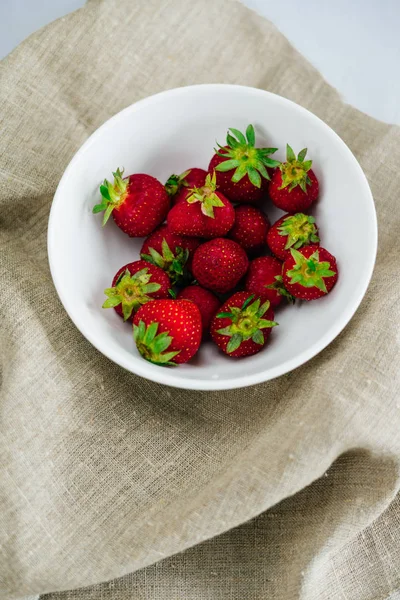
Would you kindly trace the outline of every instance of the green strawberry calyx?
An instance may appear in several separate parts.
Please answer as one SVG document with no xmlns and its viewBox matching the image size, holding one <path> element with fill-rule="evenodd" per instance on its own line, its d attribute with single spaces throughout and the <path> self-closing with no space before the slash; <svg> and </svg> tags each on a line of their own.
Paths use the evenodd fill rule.
<svg viewBox="0 0 400 600">
<path fill-rule="evenodd" d="M 269 155 L 277 152 L 277 148 L 255 148 L 255 133 L 253 125 L 249 124 L 245 135 L 237 129 L 229 128 L 227 135 L 226 146 L 222 146 L 218 143 L 219 150 L 215 150 L 217 155 L 226 159 L 215 167 L 217 171 L 224 172 L 235 170 L 232 178 L 232 182 L 237 183 L 247 175 L 251 183 L 257 188 L 261 187 L 262 178 L 270 181 L 270 176 L 266 167 L 271 168 L 279 166 L 281 162 L 271 159 Z"/>
<path fill-rule="evenodd" d="M 190 204 L 201 202 L 201 212 L 206 216 L 215 219 L 214 208 L 217 207 L 221 207 L 225 206 L 224 202 L 219 197 L 216 192 L 217 187 L 215 170 L 212 175 L 208 174 L 205 181 L 205 185 L 200 188 L 193 188 L 190 195 L 185 200 Z"/>
<path fill-rule="evenodd" d="M 146 327 L 144 321 L 140 320 L 138 325 L 133 325 L 133 336 L 139 352 L 143 358 L 155 364 L 162 366 L 176 366 L 176 363 L 171 360 L 180 353 L 180 350 L 176 351 L 165 352 L 171 344 L 173 339 L 168 332 L 164 332 L 157 335 L 159 323 L 155 322 Z"/>
<path fill-rule="evenodd" d="M 250 339 L 257 344 L 264 345 L 264 338 L 262 330 L 266 328 L 270 328 L 279 325 L 276 322 L 264 319 L 263 316 L 270 306 L 270 301 L 261 304 L 260 298 L 252 302 L 254 294 L 247 298 L 241 307 L 229 307 L 229 311 L 218 313 L 216 318 L 230 318 L 231 324 L 216 331 L 221 335 L 230 337 L 226 350 L 230 353 L 236 350 L 240 347 L 241 343 Z"/>
<path fill-rule="evenodd" d="M 107 298 L 101 307 L 106 308 L 112 308 L 121 305 L 124 321 L 130 318 L 133 312 L 136 312 L 140 306 L 153 299 L 149 294 L 158 291 L 162 286 L 158 283 L 149 282 L 152 276 L 148 268 L 143 268 L 132 275 L 128 269 L 120 275 L 114 287 L 105 289 L 104 292 Z"/>
<path fill-rule="evenodd" d="M 114 183 L 109 182 L 106 178 L 100 186 L 100 191 L 102 199 L 100 204 L 95 205 L 91 211 L 95 214 L 104 211 L 103 226 L 106 224 L 113 210 L 122 204 L 126 197 L 129 183 L 129 178 L 123 178 L 124 169 L 118 169 L 113 173 Z"/>
<path fill-rule="evenodd" d="M 170 197 L 174 196 L 179 192 L 182 187 L 186 187 L 189 185 L 186 181 L 186 176 L 190 173 L 190 169 L 179 175 L 173 174 L 169 177 L 164 186 L 167 193 Z"/>
<path fill-rule="evenodd" d="M 311 160 L 304 161 L 307 152 L 307 148 L 302 149 L 299 153 L 297 158 L 292 148 L 287 144 L 286 162 L 280 164 L 279 168 L 281 169 L 282 184 L 279 189 L 283 189 L 289 186 L 289 191 L 300 185 L 301 190 L 306 193 L 307 189 L 306 186 L 312 184 L 310 177 L 309 177 L 308 172 L 311 168 L 312 164 Z"/>
<path fill-rule="evenodd" d="M 290 285 L 298 284 L 304 287 L 309 288 L 315 287 L 327 294 L 327 289 L 325 283 L 324 278 L 336 275 L 335 271 L 331 270 L 331 264 L 327 261 L 320 261 L 319 256 L 319 251 L 317 250 L 307 258 L 302 253 L 297 250 L 292 248 L 291 253 L 295 263 L 291 270 L 287 270 L 287 275 L 290 279 Z"/>
<path fill-rule="evenodd" d="M 317 233 L 317 229 L 315 225 L 315 218 L 311 216 L 301 213 L 297 213 L 286 218 L 278 228 L 279 235 L 288 237 L 287 241 L 285 245 L 285 249 L 293 248 L 297 249 L 307 244 L 316 243 L 320 241 Z"/>
<path fill-rule="evenodd" d="M 165 238 L 162 239 L 162 252 L 161 254 L 153 248 L 149 246 L 149 254 L 141 254 L 141 258 L 146 261 L 161 268 L 169 275 L 172 284 L 176 284 L 184 282 L 187 277 L 187 271 L 185 267 L 189 257 L 189 250 L 179 247 L 175 247 L 175 253 L 171 250 Z"/>
<path fill-rule="evenodd" d="M 295 303 L 295 299 L 293 295 L 288 292 L 284 286 L 283 282 L 283 278 L 282 275 L 279 275 L 275 276 L 275 280 L 276 281 L 271 284 L 265 286 L 266 289 L 270 289 L 274 290 L 280 295 L 286 298 L 288 302 L 292 303 L 293 304 Z"/>
</svg>

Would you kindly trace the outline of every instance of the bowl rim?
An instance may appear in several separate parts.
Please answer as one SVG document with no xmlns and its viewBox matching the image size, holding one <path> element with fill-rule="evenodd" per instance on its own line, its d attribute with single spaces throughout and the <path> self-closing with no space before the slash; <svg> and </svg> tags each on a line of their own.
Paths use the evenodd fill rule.
<svg viewBox="0 0 400 600">
<path fill-rule="evenodd" d="M 243 85 L 216 83 L 207 83 L 168 89 L 144 98 L 128 106 L 111 117 L 93 132 L 72 157 L 59 182 L 51 206 L 48 223 L 47 246 L 50 270 L 55 288 L 63 306 L 73 323 L 86 339 L 100 352 L 108 358 L 128 371 L 158 383 L 177 388 L 207 391 L 237 389 L 265 382 L 285 374 L 299 367 L 313 358 L 329 345 L 344 329 L 356 312 L 368 288 L 373 272 L 377 253 L 378 235 L 378 226 L 374 201 L 368 181 L 360 165 L 348 146 L 334 130 L 311 111 L 284 97 L 262 89 Z M 94 142 L 101 132 L 110 127 L 119 119 L 123 119 L 126 114 L 137 111 L 145 104 L 156 102 L 167 96 L 179 96 L 208 88 L 209 92 L 230 88 L 232 92 L 245 90 L 250 94 L 273 97 L 299 113 L 306 114 L 319 122 L 335 137 L 341 142 L 343 150 L 359 172 L 361 182 L 364 186 L 364 192 L 369 198 L 368 204 L 373 232 L 366 267 L 367 275 L 362 283 L 359 293 L 350 304 L 348 303 L 334 325 L 316 342 L 309 348 L 298 355 L 274 367 L 248 375 L 244 374 L 235 380 L 203 379 L 199 378 L 181 379 L 177 369 L 167 369 L 150 363 L 141 358 L 132 362 L 112 349 L 111 350 L 86 328 L 85 321 L 73 304 L 69 302 L 63 291 L 61 274 L 57 270 L 55 261 L 57 238 L 54 236 L 57 206 L 62 199 L 63 187 L 74 167 L 88 147 Z"/>
</svg>

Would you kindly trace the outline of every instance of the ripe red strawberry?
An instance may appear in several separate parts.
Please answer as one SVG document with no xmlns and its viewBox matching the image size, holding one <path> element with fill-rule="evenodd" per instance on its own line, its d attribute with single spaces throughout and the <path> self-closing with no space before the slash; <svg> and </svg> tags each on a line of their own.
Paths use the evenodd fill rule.
<svg viewBox="0 0 400 600">
<path fill-rule="evenodd" d="M 195 355 L 200 345 L 202 334 L 202 328 L 200 311 L 194 302 L 183 300 L 157 300 L 149 302 L 140 308 L 135 316 L 133 329 L 135 342 L 140 353 L 146 360 L 162 366 L 180 364 L 187 362 Z"/>
<path fill-rule="evenodd" d="M 114 174 L 114 185 L 105 179 L 100 188 L 102 199 L 101 203 L 93 207 L 93 214 L 105 211 L 103 219 L 103 226 L 105 225 L 111 214 L 117 226 L 131 237 L 141 237 L 149 235 L 166 218 L 170 205 L 170 201 L 163 185 L 155 178 L 146 174 L 135 174 L 123 179 L 123 170 L 118 169 Z"/>
<path fill-rule="evenodd" d="M 268 169 L 278 166 L 279 162 L 270 158 L 269 155 L 276 152 L 277 148 L 255 148 L 255 134 L 253 125 L 249 125 L 246 130 L 246 136 L 236 129 L 230 128 L 227 135 L 227 146 L 219 146 L 209 165 L 209 172 L 217 171 L 217 187 L 233 202 L 256 203 L 266 195 L 270 175 Z"/>
<path fill-rule="evenodd" d="M 208 238 L 213 238 L 225 235 L 232 227 L 234 223 L 235 215 L 234 208 L 227 198 L 221 193 L 216 191 L 215 174 L 212 176 L 208 173 L 205 185 L 201 188 L 194 188 L 184 201 L 180 201 L 169 211 L 167 220 L 169 230 L 175 234 L 187 236 L 194 236 Z"/>
<path fill-rule="evenodd" d="M 319 298 L 329 293 L 337 281 L 338 275 L 336 260 L 327 250 L 321 247 L 313 245 L 309 245 L 299 249 L 291 249 L 291 256 L 283 263 L 283 283 L 288 292 L 296 298 L 307 300 L 311 300 Z"/>
<path fill-rule="evenodd" d="M 297 159 L 291 147 L 287 144 L 287 158 L 286 162 L 280 164 L 278 169 L 274 170 L 268 189 L 271 200 L 276 206 L 285 211 L 291 213 L 299 212 L 307 210 L 318 197 L 319 189 L 318 181 L 314 173 L 311 169 L 312 164 L 311 160 L 304 161 L 307 152 L 307 148 L 301 149 Z"/>
<path fill-rule="evenodd" d="M 163 270 L 143 260 L 139 260 L 122 266 L 113 278 L 112 287 L 104 290 L 104 292 L 108 297 L 103 304 L 103 308 L 109 308 L 113 307 L 118 314 L 125 320 L 133 320 L 133 315 L 142 305 L 151 300 L 164 298 L 168 298 L 169 294 L 170 282 L 169 278 Z"/>
<path fill-rule="evenodd" d="M 270 224 L 268 218 L 262 211 L 255 207 L 250 205 L 240 205 L 235 208 L 235 224 L 229 233 L 229 237 L 241 245 L 249 255 L 253 256 L 261 253 L 266 244 L 266 237 Z"/>
<path fill-rule="evenodd" d="M 293 215 L 287 214 L 280 218 L 269 230 L 267 236 L 267 243 L 272 253 L 282 261 L 291 256 L 290 251 L 291 248 L 298 249 L 310 244 L 319 245 L 318 229 L 315 223 L 315 218 L 303 213 L 297 213 Z"/>
<path fill-rule="evenodd" d="M 198 285 L 191 285 L 181 290 L 176 299 L 185 299 L 194 302 L 198 307 L 200 311 L 202 320 L 203 334 L 205 334 L 209 331 L 209 327 L 212 319 L 216 313 L 221 304 L 218 298 L 213 293 Z"/>
<path fill-rule="evenodd" d="M 214 341 L 223 352 L 232 357 L 242 357 L 255 354 L 263 348 L 266 340 L 271 332 L 271 328 L 277 325 L 273 320 L 274 314 L 268 301 L 262 304 L 259 298 L 254 301 L 254 296 L 245 291 L 236 293 L 225 302 L 211 323 L 211 334 Z"/>
<path fill-rule="evenodd" d="M 250 262 L 245 284 L 246 291 L 253 294 L 257 297 L 261 298 L 262 302 L 269 300 L 272 308 L 276 308 L 281 302 L 284 295 L 290 302 L 294 302 L 294 297 L 283 287 L 282 270 L 282 263 L 273 257 L 268 256 L 257 258 Z"/>
<path fill-rule="evenodd" d="M 174 204 L 184 196 L 179 193 L 189 189 L 202 187 L 205 183 L 205 180 L 208 172 L 199 168 L 190 168 L 180 175 L 176 175 L 174 174 L 169 177 L 165 185 L 165 188 L 173 203 Z"/>
<path fill-rule="evenodd" d="M 213 291 L 223 293 L 230 291 L 234 288 L 245 274 L 248 267 L 248 258 L 244 250 L 238 243 L 228 239 L 222 238 L 216 238 L 199 246 L 195 252 L 192 267 L 192 272 L 195 278 L 202 286 Z"/>
<path fill-rule="evenodd" d="M 188 283 L 191 278 L 189 274 L 193 256 L 195 250 L 201 243 L 199 239 L 194 237 L 185 237 L 173 234 L 168 230 L 168 226 L 164 224 L 155 230 L 144 242 L 141 249 L 141 258 L 163 269 L 169 276 L 172 284 L 181 284 Z"/>
</svg>

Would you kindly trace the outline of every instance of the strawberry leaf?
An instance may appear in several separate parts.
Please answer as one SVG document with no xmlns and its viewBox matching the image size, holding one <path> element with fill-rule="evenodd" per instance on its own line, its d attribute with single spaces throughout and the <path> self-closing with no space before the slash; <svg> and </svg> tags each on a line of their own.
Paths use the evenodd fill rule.
<svg viewBox="0 0 400 600">
<path fill-rule="evenodd" d="M 253 125 L 249 124 L 246 130 L 246 134 L 247 142 L 249 146 L 254 146 L 255 144 L 255 133 Z"/>
<path fill-rule="evenodd" d="M 270 180 L 270 176 L 267 170 L 264 165 L 261 161 L 257 161 L 256 165 L 255 166 L 256 171 L 258 171 L 262 177 L 268 180 Z"/>
<path fill-rule="evenodd" d="M 174 255 L 169 246 L 165 238 L 163 238 L 162 243 L 162 252 L 163 258 L 167 261 L 171 261 L 175 259 Z"/>
<path fill-rule="evenodd" d="M 292 148 L 287 143 L 287 160 L 283 163 L 280 166 L 282 177 L 282 184 L 279 189 L 283 189 L 288 187 L 289 191 L 293 190 L 295 187 L 299 186 L 303 192 L 307 193 L 307 185 L 311 185 L 311 181 L 307 173 L 310 169 L 312 165 L 312 160 L 304 161 L 307 151 L 307 147 L 301 150 L 297 158 Z"/>
<path fill-rule="evenodd" d="M 278 323 L 273 321 L 262 319 L 261 318 L 258 324 L 260 329 L 269 328 L 271 328 L 278 325 Z"/>
<path fill-rule="evenodd" d="M 307 153 L 307 148 L 303 148 L 299 153 L 297 158 L 299 162 L 303 162 L 305 157 Z M 309 162 L 311 162 L 310 160 Z"/>
<path fill-rule="evenodd" d="M 247 174 L 250 182 L 257 188 L 261 187 L 262 178 L 269 180 L 270 176 L 265 167 L 276 167 L 281 163 L 268 157 L 278 150 L 275 148 L 255 148 L 255 133 L 253 125 L 250 124 L 246 129 L 246 135 L 234 128 L 230 128 L 227 135 L 227 146 L 223 147 L 218 143 L 220 150 L 215 153 L 225 159 L 215 167 L 215 171 L 226 172 L 233 170 L 232 181 L 237 184 Z"/>
<path fill-rule="evenodd" d="M 264 339 L 263 332 L 259 329 L 258 328 L 252 336 L 252 340 L 256 343 L 260 345 L 263 345 L 265 340 Z"/>
<path fill-rule="evenodd" d="M 234 333 L 236 334 L 233 334 L 227 345 L 226 349 L 228 353 L 232 353 L 233 352 L 239 348 L 243 340 L 243 336 L 239 333 Z"/>
<path fill-rule="evenodd" d="M 232 181 L 236 183 L 240 181 L 242 178 L 246 176 L 247 172 L 247 167 L 245 164 L 241 164 L 235 171 L 234 175 L 232 177 Z"/>
<path fill-rule="evenodd" d="M 110 297 L 103 303 L 102 308 L 111 308 L 119 305 L 120 303 L 121 305 L 122 300 L 121 296 L 116 295 L 111 297 Z"/>
<path fill-rule="evenodd" d="M 257 312 L 257 316 L 261 318 L 270 307 L 270 303 L 268 300 L 262 304 Z"/>
<path fill-rule="evenodd" d="M 239 143 L 243 145 L 247 145 L 247 142 L 245 136 L 238 130 L 234 128 L 229 128 L 229 131 L 235 135 Z"/>
<path fill-rule="evenodd" d="M 125 302 L 121 303 L 122 310 L 124 321 L 128 320 L 131 316 L 133 309 L 133 304 L 123 303 Z"/>
<path fill-rule="evenodd" d="M 154 339 L 158 329 L 158 324 L 159 323 L 155 322 L 149 325 L 145 333 L 143 340 L 147 343 L 151 343 Z"/>
<path fill-rule="evenodd" d="M 217 334 L 218 332 L 219 334 L 231 337 L 234 334 L 231 332 L 231 328 L 232 327 L 228 326 L 227 327 L 217 330 Z"/>
<path fill-rule="evenodd" d="M 287 146 L 286 157 L 288 162 L 291 162 L 296 160 L 296 158 L 295 154 L 293 150 L 288 143 Z M 304 160 L 304 156 L 303 159 L 301 160 Z M 300 158 L 299 159 L 300 161 Z"/>
<path fill-rule="evenodd" d="M 111 198 L 108 189 L 105 185 L 100 185 L 100 192 L 103 197 L 109 202 L 111 201 Z"/>
<path fill-rule="evenodd" d="M 157 283 L 149 283 L 145 285 L 144 285 L 142 289 L 144 293 L 148 294 L 151 293 L 158 291 L 161 287 L 161 285 Z"/>
<path fill-rule="evenodd" d="M 248 305 L 247 310 L 246 308 L 246 313 L 252 316 L 258 315 L 256 314 L 258 313 L 260 306 L 260 298 L 257 298 L 252 304 Z"/>
<path fill-rule="evenodd" d="M 228 145 L 232 148 L 235 148 L 239 146 L 240 144 L 235 138 L 228 133 L 227 136 L 227 141 Z"/>
<path fill-rule="evenodd" d="M 255 295 L 253 294 L 251 294 L 244 302 L 241 308 L 242 311 L 249 305 L 254 298 Z"/>
<path fill-rule="evenodd" d="M 227 160 L 223 162 L 222 162 L 215 167 L 215 170 L 222 172 L 226 172 L 231 170 L 239 166 L 240 162 L 237 160 L 232 160 L 234 159 L 230 160 Z"/>
<path fill-rule="evenodd" d="M 247 172 L 249 179 L 254 186 L 258 188 L 262 187 L 261 186 L 261 177 L 259 173 L 255 168 L 249 167 L 248 166 Z"/>
<path fill-rule="evenodd" d="M 106 224 L 114 208 L 115 207 L 111 204 L 109 204 L 105 210 L 104 216 L 103 219 L 103 226 Z"/>
<path fill-rule="evenodd" d="M 96 214 L 105 210 L 106 210 L 107 206 L 106 202 L 101 204 L 95 205 L 92 210 L 93 213 Z"/>
<path fill-rule="evenodd" d="M 160 353 L 167 349 L 170 345 L 172 341 L 172 337 L 171 337 L 165 332 L 158 335 L 154 342 L 153 348 L 155 353 Z"/>
</svg>

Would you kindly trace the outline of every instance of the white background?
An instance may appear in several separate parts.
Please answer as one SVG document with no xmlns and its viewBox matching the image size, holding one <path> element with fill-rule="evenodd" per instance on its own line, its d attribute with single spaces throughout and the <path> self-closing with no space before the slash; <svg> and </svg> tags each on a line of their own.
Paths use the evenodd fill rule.
<svg viewBox="0 0 400 600">
<path fill-rule="evenodd" d="M 310 62 L 315 65 L 328 81 L 340 91 L 344 99 L 366 113 L 385 121 L 400 124 L 400 0 L 276 0 L 241 0 L 247 5 L 272 21 Z M 2 34 L 0 38 L 0 57 L 4 56 L 26 37 L 45 24 L 78 8 L 84 4 L 84 0 L 0 0 L 0 19 Z"/>
</svg>

